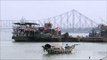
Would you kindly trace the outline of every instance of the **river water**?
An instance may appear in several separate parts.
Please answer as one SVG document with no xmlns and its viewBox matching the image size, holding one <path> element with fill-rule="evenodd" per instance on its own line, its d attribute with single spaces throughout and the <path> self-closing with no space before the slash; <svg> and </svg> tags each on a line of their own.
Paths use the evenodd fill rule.
<svg viewBox="0 0 107 60">
<path fill-rule="evenodd" d="M 0 39 L 0 60 L 84 60 L 89 59 L 89 55 L 90 57 L 90 59 L 94 60 L 98 60 L 106 56 L 107 56 L 107 43 L 98 43 L 82 42 L 67 42 L 63 43 L 55 42 L 51 43 L 47 42 L 43 43 L 45 42 L 38 43 L 34 42 L 13 42 L 13 40 L 11 38 L 12 35 L 11 32 L 1 32 Z M 76 44 L 80 44 L 76 46 L 74 50 L 73 50 L 71 54 L 53 54 L 55 55 L 51 54 L 46 54 L 48 53 L 44 52 L 42 47 L 40 46 L 47 44 L 47 43 L 58 46 L 60 45 L 64 47 L 66 44 L 71 45 Z"/>
</svg>

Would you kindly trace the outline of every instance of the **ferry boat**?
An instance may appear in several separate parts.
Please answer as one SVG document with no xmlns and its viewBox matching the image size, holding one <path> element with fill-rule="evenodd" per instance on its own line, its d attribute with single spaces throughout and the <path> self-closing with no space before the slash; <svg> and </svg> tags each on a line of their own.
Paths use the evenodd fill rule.
<svg viewBox="0 0 107 60">
<path fill-rule="evenodd" d="M 18 22 L 14 23 L 13 28 L 13 34 L 12 39 L 14 39 L 14 41 L 19 42 L 29 42 L 27 41 L 33 42 L 31 41 L 36 42 L 67 42 L 78 41 L 78 39 L 73 37 L 70 37 L 68 33 L 61 34 L 61 29 L 58 27 L 53 28 L 51 23 L 50 22 L 44 23 L 44 26 L 40 26 L 38 23 L 32 22 L 34 23 L 30 22 L 26 22 L 22 20 L 20 21 L 22 22 Z"/>
</svg>

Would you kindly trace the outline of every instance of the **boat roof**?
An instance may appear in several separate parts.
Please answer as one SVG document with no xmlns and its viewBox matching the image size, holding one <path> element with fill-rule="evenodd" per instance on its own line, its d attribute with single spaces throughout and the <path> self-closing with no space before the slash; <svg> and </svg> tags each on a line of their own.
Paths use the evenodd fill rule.
<svg viewBox="0 0 107 60">
<path fill-rule="evenodd" d="M 20 25 L 40 25 L 36 23 L 31 23 L 27 22 L 25 23 L 15 23 L 13 24 Z"/>
</svg>

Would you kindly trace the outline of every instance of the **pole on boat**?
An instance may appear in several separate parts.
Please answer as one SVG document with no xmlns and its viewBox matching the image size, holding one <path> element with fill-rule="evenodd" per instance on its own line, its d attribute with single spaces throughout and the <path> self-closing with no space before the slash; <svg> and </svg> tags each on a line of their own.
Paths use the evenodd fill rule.
<svg viewBox="0 0 107 60">
<path fill-rule="evenodd" d="M 90 55 L 89 58 L 90 60 Z"/>
</svg>

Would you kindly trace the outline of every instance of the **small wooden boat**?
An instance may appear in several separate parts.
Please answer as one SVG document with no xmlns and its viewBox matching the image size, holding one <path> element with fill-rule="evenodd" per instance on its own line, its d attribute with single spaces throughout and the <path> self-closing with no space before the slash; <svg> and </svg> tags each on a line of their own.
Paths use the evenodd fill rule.
<svg viewBox="0 0 107 60">
<path fill-rule="evenodd" d="M 72 53 L 72 51 L 75 47 L 77 44 L 71 45 L 73 46 L 68 46 L 68 45 L 64 47 L 66 48 L 61 47 L 63 46 L 59 47 L 52 46 L 49 44 L 45 44 L 47 45 L 42 46 L 44 50 L 45 51 L 49 54 L 67 54 Z"/>
</svg>

